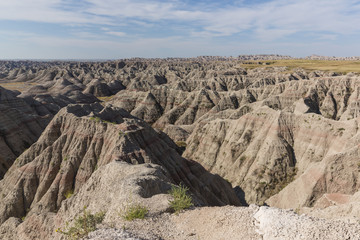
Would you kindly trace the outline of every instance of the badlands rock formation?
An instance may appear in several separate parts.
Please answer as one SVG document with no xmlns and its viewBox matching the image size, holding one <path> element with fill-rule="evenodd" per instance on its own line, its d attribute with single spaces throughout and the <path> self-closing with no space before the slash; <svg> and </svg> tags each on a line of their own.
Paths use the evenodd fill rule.
<svg viewBox="0 0 360 240">
<path fill-rule="evenodd" d="M 29 238 L 39 238 L 54 233 L 56 224 L 65 224 L 59 218 L 67 218 L 63 214 L 61 209 L 65 210 L 65 215 L 70 212 L 79 213 L 83 207 L 79 205 L 89 206 L 94 205 L 97 211 L 105 211 L 109 217 L 120 210 L 118 201 L 122 202 L 133 193 L 135 198 L 155 198 L 155 203 L 162 197 L 157 194 L 166 194 L 170 189 L 172 184 L 184 184 L 189 187 L 194 199 L 194 203 L 198 205 L 211 205 L 240 204 L 229 183 L 217 176 L 210 174 L 198 163 L 189 161 L 183 158 L 178 154 L 176 145 L 164 133 L 155 131 L 148 125 L 141 120 L 135 118 L 122 109 L 107 107 L 97 104 L 90 105 L 70 105 L 62 109 L 49 124 L 37 142 L 17 159 L 0 183 L 0 200 L 2 204 L 0 208 L 0 223 L 7 225 L 8 221 L 26 216 L 24 223 L 15 228 L 19 235 L 25 237 L 27 229 L 37 230 Z M 75 196 L 67 201 L 71 206 L 63 204 L 68 191 L 74 192 Z M 141 164 L 139 168 L 127 164 Z M 107 199 L 103 199 L 106 194 L 113 195 Z M 116 210 L 112 201 L 118 202 Z M 144 163 L 152 163 L 157 165 L 150 165 Z M 53 213 L 57 212 L 56 218 Z M 59 221 L 54 223 L 50 221 Z"/>
<path fill-rule="evenodd" d="M 1 180 L 7 170 L 12 164 L 15 159 L 26 149 L 30 147 L 38 138 L 48 123 L 52 116 L 52 114 L 38 102 L 31 98 L 25 99 L 18 97 L 19 93 L 10 91 L 0 87 L 0 166 L 0 178 Z"/>
<path fill-rule="evenodd" d="M 345 218 L 355 223 L 358 218 L 359 188 L 360 180 L 359 143 L 360 77 L 353 73 L 343 75 L 332 72 L 290 70 L 283 67 L 261 67 L 249 70 L 241 60 L 198 59 L 140 59 L 106 62 L 0 62 L 0 69 L 0 98 L 0 127 L 1 133 L 0 180 L 0 238 L 11 239 L 62 238 L 53 231 L 77 216 L 85 205 L 92 211 L 106 211 L 105 224 L 123 224 L 116 213 L 124 202 L 135 201 L 144 203 L 156 219 L 149 220 L 149 226 L 160 226 L 164 219 L 173 218 L 167 213 L 170 185 L 182 183 L 189 187 L 196 206 L 264 204 L 280 208 L 290 208 L 313 217 L 297 217 L 292 211 L 266 210 L 270 218 L 283 214 L 298 226 L 302 220 L 308 228 L 305 238 L 315 231 L 311 224 L 319 224 L 318 239 L 322 239 L 327 230 L 335 222 L 322 222 L 316 217 Z M 246 220 L 251 238 L 277 239 L 275 235 L 296 239 L 290 229 L 287 233 L 271 232 L 258 218 L 256 213 L 261 210 L 254 208 L 237 211 Z M 146 229 L 138 236 L 132 223 L 129 232 L 111 229 L 105 226 L 98 234 L 121 234 L 151 240 L 151 229 Z M 357 236 L 356 226 L 342 222 L 339 226 L 349 229 L 350 238 Z M 192 236 L 207 236 L 189 231 L 190 236 L 179 238 L 165 234 L 156 236 L 168 239 L 188 239 Z M 347 235 L 336 235 L 337 230 L 331 231 L 330 235 L 337 239 Z M 173 225 L 182 228 L 179 222 L 188 219 L 179 217 Z M 7 86 L 18 87 L 21 92 L 6 90 Z M 217 216 L 217 210 L 210 210 L 206 214 Z M 72 197 L 66 199 L 67 192 L 75 192 Z M 214 229 L 211 224 L 203 223 L 206 228 Z M 189 216 L 190 223 L 196 218 Z"/>
</svg>

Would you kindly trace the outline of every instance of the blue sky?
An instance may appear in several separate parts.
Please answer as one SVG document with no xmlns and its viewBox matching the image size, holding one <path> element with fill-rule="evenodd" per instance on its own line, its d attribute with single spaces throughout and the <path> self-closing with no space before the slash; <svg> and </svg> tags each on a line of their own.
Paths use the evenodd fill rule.
<svg viewBox="0 0 360 240">
<path fill-rule="evenodd" d="M 304 56 L 315 54 L 333 56 L 360 56 L 360 1 L 346 0 L 239 0 L 207 1 L 177 0 L 15 0 L 0 0 L 0 59 L 110 59 L 134 57 L 192 57 L 202 55 L 236 56 L 240 54 L 268 54 L 272 53 L 296 56 Z"/>
</svg>

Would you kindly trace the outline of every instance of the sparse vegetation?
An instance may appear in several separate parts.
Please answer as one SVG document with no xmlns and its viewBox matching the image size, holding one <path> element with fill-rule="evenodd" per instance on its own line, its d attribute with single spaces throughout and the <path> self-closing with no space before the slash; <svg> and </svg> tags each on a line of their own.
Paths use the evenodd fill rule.
<svg viewBox="0 0 360 240">
<path fill-rule="evenodd" d="M 91 117 L 88 119 L 95 121 L 95 122 L 99 122 L 102 120 L 98 117 Z"/>
<path fill-rule="evenodd" d="M 102 101 L 105 102 L 109 101 L 116 95 L 111 95 L 113 96 L 98 97 L 97 98 Z"/>
<path fill-rule="evenodd" d="M 259 191 L 262 189 L 262 191 L 265 191 L 265 198 L 267 198 L 276 194 L 279 192 L 295 179 L 295 177 L 298 171 L 297 167 L 293 167 L 290 171 L 287 172 L 286 176 L 281 179 L 273 179 L 271 182 L 264 184 L 261 183 L 263 182 L 259 182 L 258 192 Z"/>
<path fill-rule="evenodd" d="M 293 71 L 294 69 L 299 68 L 309 71 L 321 70 L 322 71 L 331 71 L 343 74 L 350 72 L 360 72 L 360 61 L 341 61 L 321 60 L 317 60 L 295 59 L 291 59 L 289 60 L 276 60 L 262 61 L 266 67 L 287 67 L 288 71 L 283 73 L 288 73 Z M 242 66 L 248 69 L 252 69 L 260 67 L 265 67 L 258 64 L 258 61 L 247 61 Z"/>
<path fill-rule="evenodd" d="M 187 147 L 187 143 L 183 141 L 177 141 L 176 144 L 178 147 L 182 147 L 186 148 Z"/>
<path fill-rule="evenodd" d="M 148 209 L 144 206 L 139 203 L 135 203 L 133 204 L 127 205 L 123 211 L 122 216 L 125 220 L 130 221 L 134 220 L 135 219 L 144 219 L 146 216 L 148 212 Z"/>
<path fill-rule="evenodd" d="M 93 121 L 98 122 L 110 124 L 116 124 L 116 122 L 113 122 L 101 119 L 100 117 L 90 117 L 89 119 Z"/>
<path fill-rule="evenodd" d="M 75 190 L 71 189 L 67 191 L 66 192 L 64 195 L 66 199 L 67 199 L 73 196 L 74 192 L 74 191 Z"/>
<path fill-rule="evenodd" d="M 86 210 L 86 207 L 84 207 L 82 215 L 77 217 L 75 220 L 74 224 L 70 227 L 68 222 L 66 223 L 66 227 L 63 229 L 59 228 L 55 231 L 67 236 L 71 239 L 80 239 L 88 235 L 88 233 L 92 232 L 92 231 L 96 230 L 96 225 L 102 222 L 105 216 L 105 212 L 100 212 L 93 214 Z"/>
<path fill-rule="evenodd" d="M 103 123 L 112 124 L 117 124 L 115 122 L 105 121 L 107 120 L 102 120 Z"/>
<path fill-rule="evenodd" d="M 193 204 L 192 201 L 192 197 L 187 193 L 189 189 L 186 187 L 182 185 L 176 186 L 177 185 L 173 185 L 169 193 L 173 198 L 174 199 L 169 202 L 170 206 L 170 208 L 176 213 L 180 212 L 182 210 L 189 208 L 194 205 Z"/>
<path fill-rule="evenodd" d="M 36 85 L 36 83 L 22 82 L 15 82 L 3 83 L 4 82 L 0 83 L 0 86 L 10 90 L 16 90 L 22 92 L 27 90 L 35 85 Z"/>
<path fill-rule="evenodd" d="M 121 130 L 119 132 L 119 136 L 126 136 L 127 134 L 127 133 Z"/>
</svg>

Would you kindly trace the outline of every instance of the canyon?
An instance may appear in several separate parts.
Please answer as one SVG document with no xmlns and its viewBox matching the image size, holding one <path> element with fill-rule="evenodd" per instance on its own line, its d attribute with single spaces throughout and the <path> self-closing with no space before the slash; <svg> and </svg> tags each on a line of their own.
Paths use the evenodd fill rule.
<svg viewBox="0 0 360 240">
<path fill-rule="evenodd" d="M 81 214 L 85 205 L 90 212 L 105 212 L 104 221 L 95 232 L 89 234 L 88 239 L 238 239 L 298 239 L 358 239 L 360 235 L 359 221 L 360 207 L 359 203 L 360 169 L 359 152 L 360 76 L 355 72 L 340 72 L 273 65 L 272 61 L 293 61 L 286 56 L 246 56 L 229 59 L 202 57 L 191 59 L 129 59 L 99 62 L 51 61 L 47 62 L 25 61 L 0 61 L 0 239 L 66 239 L 64 235 L 54 230 L 63 228 Z M 169 211 L 170 190 L 175 185 L 186 186 L 195 206 L 176 215 Z M 119 217 L 119 212 L 128 202 L 139 202 L 150 210 L 146 219 L 129 222 Z"/>
</svg>

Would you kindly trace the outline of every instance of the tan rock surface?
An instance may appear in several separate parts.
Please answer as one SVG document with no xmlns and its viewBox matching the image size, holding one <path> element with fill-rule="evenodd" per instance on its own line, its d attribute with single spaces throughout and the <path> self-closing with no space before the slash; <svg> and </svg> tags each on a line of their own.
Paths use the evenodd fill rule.
<svg viewBox="0 0 360 240">
<path fill-rule="evenodd" d="M 52 117 L 51 113 L 47 111 L 42 111 L 38 112 L 35 110 L 45 110 L 33 106 L 36 105 L 28 99 L 25 100 L 17 96 L 18 93 L 0 87 L 0 166 L 0 180 L 17 157 L 33 144 L 38 138 Z"/>
<path fill-rule="evenodd" d="M 238 61 L 178 60 L 133 60 L 91 63 L 79 62 L 0 62 L 0 84 L 24 84 L 28 87 L 12 93 L 1 89 L 0 108 L 8 113 L 0 116 L 1 141 L 0 170 L 4 174 L 15 157 L 24 151 L 25 145 L 19 139 L 31 144 L 36 140 L 45 126 L 37 122 L 24 124 L 24 119 L 57 115 L 43 133 L 39 140 L 20 156 L 0 182 L 0 235 L 7 238 L 18 236 L 32 238 L 46 238 L 58 226 L 77 215 L 83 202 L 90 204 L 93 211 L 99 210 L 91 199 L 94 194 L 107 195 L 96 186 L 111 190 L 101 178 L 113 183 L 117 181 L 100 170 L 117 161 L 140 165 L 133 177 L 126 174 L 133 166 L 117 165 L 121 183 L 127 182 L 122 177 L 146 181 L 146 187 L 139 182 L 115 188 L 119 194 L 130 189 L 149 188 L 150 199 L 136 193 L 137 199 L 151 205 L 153 213 L 164 211 L 167 200 L 165 188 L 156 189 L 147 179 L 152 179 L 161 186 L 183 182 L 190 188 L 197 205 L 222 205 L 226 203 L 240 204 L 230 185 L 220 178 L 217 174 L 231 182 L 238 196 L 250 203 L 267 203 L 276 207 L 297 209 L 315 216 L 330 218 L 350 218 L 354 224 L 358 217 L 359 163 L 359 100 L 360 78 L 355 74 L 343 75 L 318 71 L 310 72 L 299 69 L 291 71 L 283 67 L 267 67 L 244 70 Z M 326 234 L 336 238 L 357 237 L 354 225 L 295 216 L 288 212 L 261 208 L 261 217 L 272 219 L 278 226 L 263 222 L 262 237 L 269 239 L 284 238 L 296 239 L 297 235 L 280 220 L 288 219 L 296 231 L 305 231 L 302 237 L 320 239 Z M 204 208 L 186 220 L 170 224 L 164 231 L 170 231 L 171 226 L 182 226 L 172 234 L 187 239 L 180 231 L 191 233 L 188 227 L 194 223 L 196 214 L 202 217 L 202 210 L 216 219 L 221 218 L 221 209 L 208 211 Z M 218 230 L 231 235 L 231 229 L 242 229 L 243 225 Z M 247 220 L 252 210 L 247 209 L 238 213 Z M 66 201 L 64 194 L 73 189 L 76 195 Z M 89 105 L 68 105 L 76 103 L 94 103 L 100 99 L 106 103 Z M 207 227 L 199 226 L 199 235 L 209 237 L 203 230 Z M 158 168 L 163 169 L 165 178 L 155 174 Z M 205 222 L 205 226 L 216 228 L 213 221 Z M 105 204 L 98 204 L 111 212 L 115 210 Z M 154 131 L 146 122 L 163 131 Z M 338 226 L 353 234 L 347 236 Z M 231 219 L 237 218 L 224 209 Z M 114 217 L 107 213 L 107 221 Z M 26 216 L 22 224 L 18 218 Z M 182 148 L 177 147 L 171 139 L 177 142 Z M 18 130 L 26 124 L 24 132 Z M 16 129 L 12 135 L 8 129 Z M 164 213 L 165 220 L 171 218 Z M 306 227 L 300 228 L 302 221 Z M 30 115 L 23 113 L 32 110 Z M 87 185 L 90 191 L 83 190 Z"/>
<path fill-rule="evenodd" d="M 82 206 L 88 206 L 91 211 L 105 211 L 108 219 L 118 214 L 119 206 L 133 195 L 134 201 L 142 197 L 151 210 L 159 212 L 166 210 L 168 206 L 167 197 L 157 194 L 166 194 L 170 188 L 170 184 L 184 184 L 188 186 L 193 196 L 195 205 L 210 205 L 241 204 L 230 184 L 218 176 L 208 173 L 200 164 L 186 160 L 177 153 L 177 146 L 164 133 L 155 131 L 147 124 L 141 120 L 135 118 L 122 109 L 107 107 L 97 104 L 91 105 L 70 105 L 59 112 L 49 124 L 37 142 L 30 147 L 16 162 L 9 170 L 0 182 L 0 222 L 5 224 L 6 220 L 12 217 L 22 218 L 26 216 L 25 221 L 16 228 L 8 231 L 17 231 L 18 236 L 27 236 L 27 239 L 33 239 L 49 237 L 57 226 L 61 226 L 81 212 Z M 72 191 L 76 194 L 69 200 L 64 201 L 68 191 Z M 158 165 L 149 165 L 144 163 L 153 163 Z M 140 164 L 135 166 L 128 164 Z"/>
</svg>

